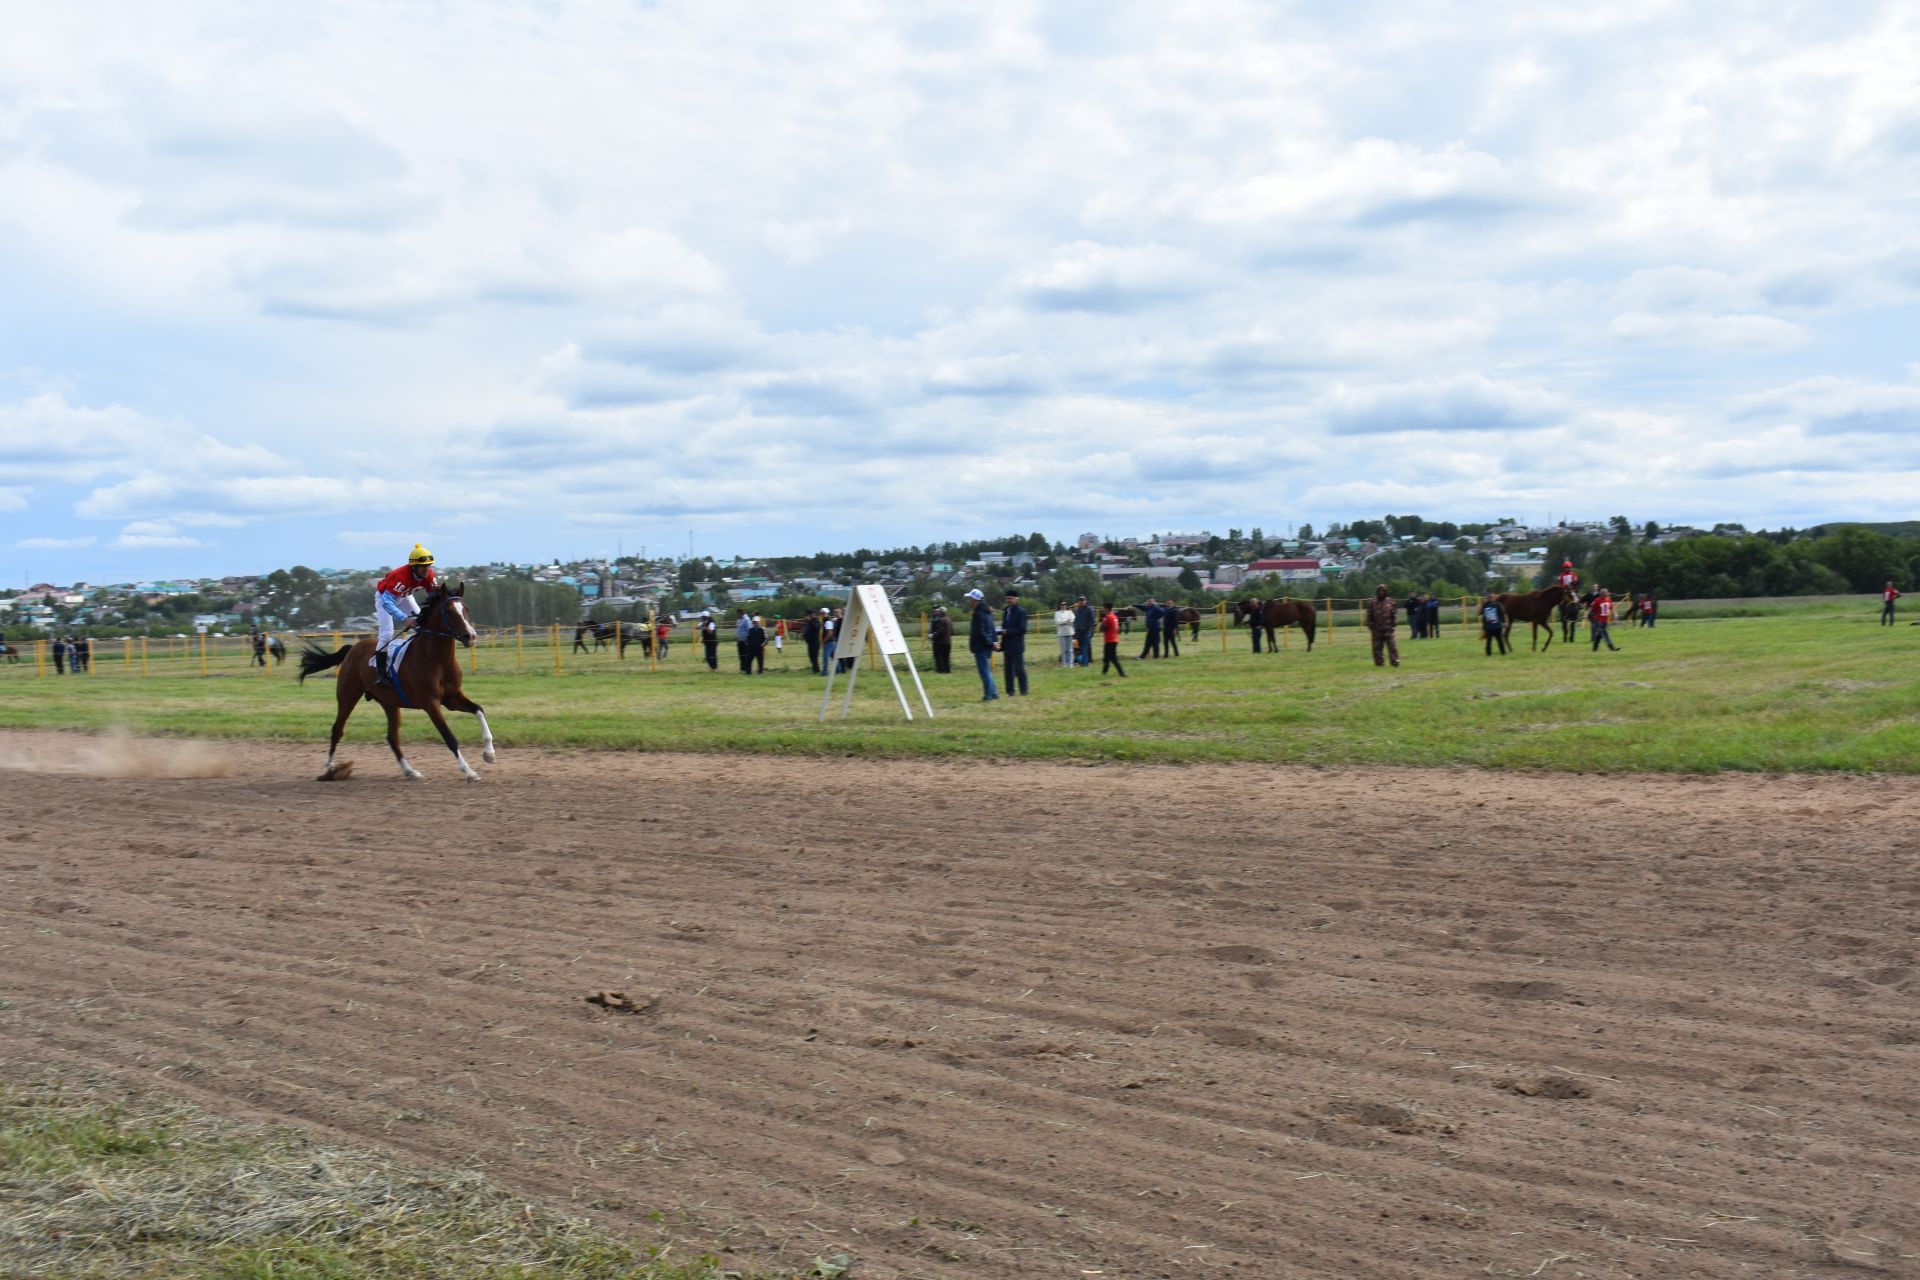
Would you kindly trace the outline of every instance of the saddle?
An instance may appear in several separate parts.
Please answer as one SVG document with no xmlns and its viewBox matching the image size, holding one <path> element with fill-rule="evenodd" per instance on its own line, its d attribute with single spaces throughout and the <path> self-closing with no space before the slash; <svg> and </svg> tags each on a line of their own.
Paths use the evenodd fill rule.
<svg viewBox="0 0 1920 1280">
<path fill-rule="evenodd" d="M 388 667 L 389 677 L 397 682 L 398 674 L 401 663 L 416 638 L 416 633 L 410 631 L 390 641 L 385 651 L 388 657 Z M 374 655 L 370 655 L 368 664 L 370 668 L 378 670 L 377 648 Z"/>
</svg>

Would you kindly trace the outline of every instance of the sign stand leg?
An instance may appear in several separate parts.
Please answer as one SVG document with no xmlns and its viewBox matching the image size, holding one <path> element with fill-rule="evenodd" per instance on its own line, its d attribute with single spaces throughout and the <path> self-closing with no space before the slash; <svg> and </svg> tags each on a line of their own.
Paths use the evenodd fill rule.
<svg viewBox="0 0 1920 1280">
<path fill-rule="evenodd" d="M 933 718 L 934 713 L 921 681 L 918 675 L 917 668 L 909 656 L 906 664 L 920 697 L 928 718 Z"/>
<path fill-rule="evenodd" d="M 832 694 L 837 662 L 830 662 L 825 678 L 825 689 L 819 713 L 817 717 L 817 722 L 823 722 Z"/>
<path fill-rule="evenodd" d="M 850 660 L 850 666 L 841 716 L 843 720 L 847 717 L 849 710 L 859 669 L 859 656 L 857 652 L 855 656 Z"/>
<path fill-rule="evenodd" d="M 896 695 L 899 700 L 906 718 L 910 722 L 915 719 L 889 656 L 884 659 L 884 663 Z"/>
</svg>

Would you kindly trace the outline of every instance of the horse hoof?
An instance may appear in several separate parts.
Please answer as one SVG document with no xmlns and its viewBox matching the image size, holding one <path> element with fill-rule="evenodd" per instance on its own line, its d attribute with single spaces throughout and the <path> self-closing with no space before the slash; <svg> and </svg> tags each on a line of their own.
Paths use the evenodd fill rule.
<svg viewBox="0 0 1920 1280">
<path fill-rule="evenodd" d="M 496 762 L 496 754 L 492 749 L 484 750 L 482 758 L 484 762 L 491 764 Z"/>
<path fill-rule="evenodd" d="M 323 782 L 344 780 L 350 777 L 354 766 L 351 761 L 337 763 L 329 768 L 317 779 Z"/>
</svg>

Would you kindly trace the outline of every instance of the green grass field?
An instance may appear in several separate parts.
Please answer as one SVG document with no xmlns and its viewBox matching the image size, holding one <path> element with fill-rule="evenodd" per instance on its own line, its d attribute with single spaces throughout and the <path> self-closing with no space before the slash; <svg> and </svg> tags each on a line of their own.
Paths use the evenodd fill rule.
<svg viewBox="0 0 1920 1280">
<path fill-rule="evenodd" d="M 1489 660 L 1456 623 L 1437 641 L 1401 642 L 1402 668 L 1374 669 L 1364 634 L 1348 614 L 1310 655 L 1296 632 L 1283 653 L 1252 655 L 1245 631 L 1207 632 L 1177 660 L 1138 662 L 1139 636 L 1122 643 L 1129 679 L 1059 669 L 1050 635 L 1028 649 L 1034 697 L 985 703 L 963 652 L 953 675 L 933 676 L 923 648 L 915 651 L 938 715 L 906 724 L 883 673 L 863 673 L 848 720 L 840 722 L 838 692 L 826 723 L 816 723 L 822 688 L 795 644 L 759 678 L 738 675 L 730 638 L 721 645 L 721 671 L 707 672 L 695 644 L 678 643 L 656 673 L 633 647 L 626 657 L 565 655 L 558 675 L 549 647 L 510 639 L 485 644 L 466 688 L 488 711 L 503 750 L 525 744 L 620 749 L 1176 762 L 1222 761 L 1466 766 L 1601 771 L 1920 771 L 1920 628 L 1877 626 L 1870 606 L 1818 603 L 1753 617 L 1670 617 L 1654 630 L 1619 629 L 1620 653 L 1590 653 L 1586 641 Z M 201 677 L 196 653 L 141 662 L 117 645 L 99 646 L 92 676 L 36 679 L 32 663 L 0 668 L 0 726 L 312 741 L 318 766 L 334 703 L 329 676 L 295 684 L 292 665 L 259 674 L 235 648 L 213 656 Z M 385 767 L 380 714 L 363 705 L 348 728 L 364 767 Z M 408 715 L 409 754 L 430 771 L 440 750 L 424 717 Z M 454 716 L 455 731 L 472 741 L 472 720 Z"/>
</svg>

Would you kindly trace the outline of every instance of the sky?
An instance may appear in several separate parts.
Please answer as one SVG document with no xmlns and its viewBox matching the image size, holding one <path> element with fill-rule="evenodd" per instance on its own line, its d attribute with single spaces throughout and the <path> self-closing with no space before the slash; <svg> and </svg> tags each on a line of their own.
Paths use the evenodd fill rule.
<svg viewBox="0 0 1920 1280">
<path fill-rule="evenodd" d="M 1280 530 L 1396 511 L 1441 519 L 1578 517 L 1768 526 L 1920 516 L 1920 7 L 1909 2 L 1317 3 L 699 3 L 170 0 L 53 5 L 0 0 L 0 585 L 396 564 L 421 540 L 449 565 L 635 552 L 750 556 L 1006 535 Z"/>
</svg>

